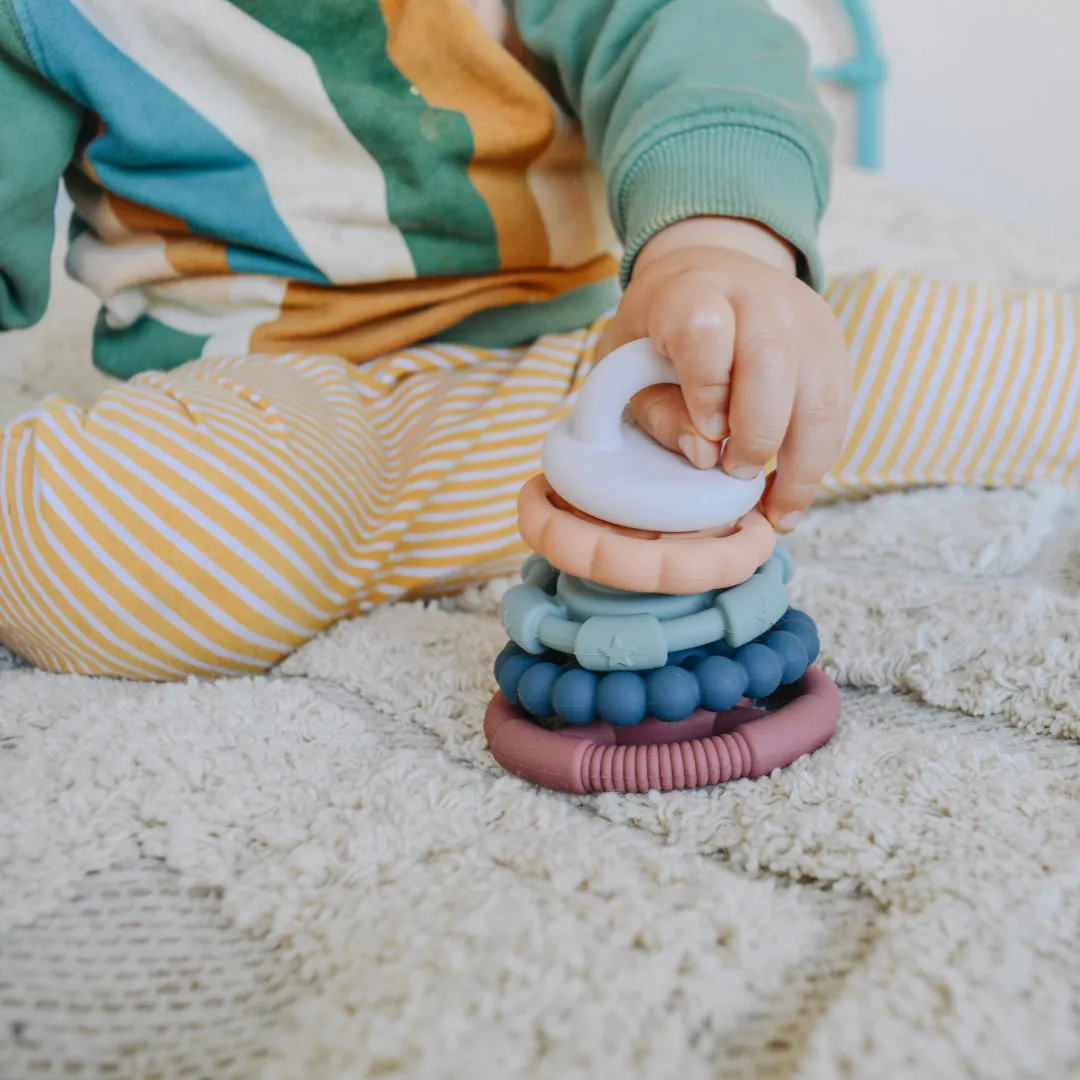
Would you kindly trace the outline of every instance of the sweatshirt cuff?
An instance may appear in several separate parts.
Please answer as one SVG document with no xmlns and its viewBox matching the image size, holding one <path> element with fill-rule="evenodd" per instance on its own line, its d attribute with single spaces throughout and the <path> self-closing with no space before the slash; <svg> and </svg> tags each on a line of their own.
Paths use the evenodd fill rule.
<svg viewBox="0 0 1080 1080">
<path fill-rule="evenodd" d="M 697 216 L 726 216 L 754 221 L 772 230 L 796 248 L 799 277 L 813 288 L 820 289 L 824 278 L 816 235 L 824 207 L 811 163 L 801 149 L 785 137 L 756 128 L 726 124 L 696 129 L 666 137 L 648 149 L 627 169 L 614 207 L 616 227 L 624 239 L 624 252 L 619 276 L 625 289 L 638 252 L 655 233 L 677 222 Z"/>
</svg>

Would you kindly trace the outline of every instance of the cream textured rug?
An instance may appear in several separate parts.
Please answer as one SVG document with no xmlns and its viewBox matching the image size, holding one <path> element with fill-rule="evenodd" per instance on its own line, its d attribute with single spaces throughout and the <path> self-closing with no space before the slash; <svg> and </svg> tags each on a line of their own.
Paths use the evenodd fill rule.
<svg viewBox="0 0 1080 1080">
<path fill-rule="evenodd" d="M 708 792 L 570 799 L 536 791 L 500 773 L 486 754 L 480 727 L 492 658 L 502 643 L 492 588 L 447 607 L 398 606 L 334 628 L 267 678 L 158 687 L 52 677 L 0 661 L 0 879 L 0 1078 L 76 1077 L 340 1080 L 365 1077 L 697 1080 L 704 1077 L 1060 1079 L 1080 1074 L 1080 519 L 1061 493 L 934 490 L 815 510 L 795 540 L 797 601 L 821 622 L 827 667 L 851 688 L 837 739 L 785 773 Z M 1006 282 L 1074 285 L 1080 258 L 1055 244 L 979 223 L 880 182 L 843 176 L 825 236 L 834 271 L 875 263 Z M 83 345 L 92 304 L 65 283 L 43 328 L 0 344 L 0 414 L 7 418 L 51 389 L 93 393 Z"/>
</svg>

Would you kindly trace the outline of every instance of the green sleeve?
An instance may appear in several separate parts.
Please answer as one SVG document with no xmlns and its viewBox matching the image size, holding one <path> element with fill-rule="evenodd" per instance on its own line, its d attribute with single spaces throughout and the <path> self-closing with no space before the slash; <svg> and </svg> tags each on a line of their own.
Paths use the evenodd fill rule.
<svg viewBox="0 0 1080 1080">
<path fill-rule="evenodd" d="M 55 228 L 55 210 L 59 181 L 75 150 L 83 120 L 83 110 L 50 85 L 37 73 L 9 0 L 0 0 L 0 153 L 0 331 L 24 328 L 40 320 L 47 306 L 50 287 L 51 257 Z"/>
<path fill-rule="evenodd" d="M 732 216 L 760 222 L 790 242 L 800 254 L 800 276 L 817 288 L 823 279 L 816 234 L 829 195 L 832 124 L 813 86 L 807 47 L 800 33 L 762 0 L 515 0 L 514 15 L 520 39 L 541 63 L 552 67 L 606 180 L 611 218 L 626 249 L 621 274 L 625 285 L 639 250 L 654 233 L 677 221 L 700 215 Z"/>
</svg>

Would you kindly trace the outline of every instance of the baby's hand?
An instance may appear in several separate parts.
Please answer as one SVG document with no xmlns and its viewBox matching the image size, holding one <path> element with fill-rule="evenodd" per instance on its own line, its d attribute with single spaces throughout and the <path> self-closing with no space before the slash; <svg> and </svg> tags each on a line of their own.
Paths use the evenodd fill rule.
<svg viewBox="0 0 1080 1080">
<path fill-rule="evenodd" d="M 632 277 L 610 330 L 610 348 L 646 336 L 675 366 L 682 386 L 660 385 L 641 392 L 630 404 L 634 420 L 663 446 L 682 453 L 700 469 L 721 465 L 729 475 L 749 480 L 776 457 L 777 467 L 763 501 L 764 512 L 779 532 L 792 531 L 843 447 L 851 395 L 847 346 L 834 316 L 821 297 L 797 278 L 792 250 L 771 232 L 752 223 L 720 218 L 703 218 L 680 222 L 655 235 L 638 255 Z M 720 442 L 727 440 L 720 463 Z"/>
</svg>

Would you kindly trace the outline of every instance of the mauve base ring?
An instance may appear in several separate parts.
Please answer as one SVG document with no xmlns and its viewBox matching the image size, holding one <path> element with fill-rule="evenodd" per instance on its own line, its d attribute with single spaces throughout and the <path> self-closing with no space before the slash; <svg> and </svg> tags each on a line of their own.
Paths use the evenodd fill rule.
<svg viewBox="0 0 1080 1080">
<path fill-rule="evenodd" d="M 549 730 L 524 717 L 498 692 L 492 699 L 485 714 L 484 731 L 493 757 L 509 772 L 539 786 L 568 793 L 672 791 L 710 786 L 736 779 L 761 777 L 819 748 L 835 734 L 841 708 L 840 692 L 833 681 L 820 669 L 812 666 L 795 685 L 796 696 L 772 712 L 743 705 L 724 713 L 697 712 L 681 722 L 666 723 L 650 718 L 633 727 L 617 728 L 599 721 L 583 726 Z"/>
</svg>

